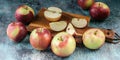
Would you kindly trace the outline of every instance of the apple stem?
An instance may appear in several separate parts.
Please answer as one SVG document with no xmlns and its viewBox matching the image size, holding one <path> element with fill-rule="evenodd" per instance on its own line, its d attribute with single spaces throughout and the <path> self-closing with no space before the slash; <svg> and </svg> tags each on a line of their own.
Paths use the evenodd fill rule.
<svg viewBox="0 0 120 60">
<path fill-rule="evenodd" d="M 101 6 L 100 2 L 99 4 L 99 8 Z"/>
<path fill-rule="evenodd" d="M 62 36 L 59 38 L 58 39 L 58 40 L 63 41 Z"/>
<path fill-rule="evenodd" d="M 97 29 L 94 34 L 96 35 L 97 33 Z"/>
</svg>

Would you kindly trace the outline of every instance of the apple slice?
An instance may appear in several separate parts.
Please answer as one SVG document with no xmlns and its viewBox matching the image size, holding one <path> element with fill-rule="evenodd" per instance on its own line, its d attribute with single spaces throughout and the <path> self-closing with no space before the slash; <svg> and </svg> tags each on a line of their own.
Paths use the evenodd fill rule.
<svg viewBox="0 0 120 60">
<path fill-rule="evenodd" d="M 61 18 L 62 14 L 61 15 L 62 11 L 60 8 L 54 7 L 49 7 L 44 13 L 45 18 L 50 21 L 57 21 Z"/>
<path fill-rule="evenodd" d="M 66 32 L 72 35 L 74 35 L 76 31 L 75 30 L 75 29 L 71 23 L 69 23 L 67 29 L 66 27 Z"/>
<path fill-rule="evenodd" d="M 84 19 L 72 18 L 71 24 L 72 23 L 74 27 L 79 28 L 83 28 L 87 26 L 87 24 L 88 24 L 86 19 Z"/>
<path fill-rule="evenodd" d="M 61 31 L 65 29 L 67 25 L 67 22 L 65 21 L 60 21 L 56 22 L 53 22 L 49 23 L 50 27 L 53 31 Z"/>
</svg>

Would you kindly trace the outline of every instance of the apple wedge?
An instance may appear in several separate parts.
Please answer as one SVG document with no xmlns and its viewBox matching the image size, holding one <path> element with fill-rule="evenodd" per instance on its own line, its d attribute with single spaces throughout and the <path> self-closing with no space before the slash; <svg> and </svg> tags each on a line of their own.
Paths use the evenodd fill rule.
<svg viewBox="0 0 120 60">
<path fill-rule="evenodd" d="M 65 21 L 60 21 L 56 22 L 53 22 L 49 23 L 49 27 L 50 25 L 51 30 L 56 31 L 61 31 L 65 29 L 67 25 L 67 22 Z"/>
<path fill-rule="evenodd" d="M 66 32 L 72 35 L 74 35 L 76 33 L 75 29 L 71 23 L 69 23 L 66 29 Z"/>
<path fill-rule="evenodd" d="M 86 27 L 88 23 L 86 19 L 84 19 L 72 18 L 71 24 L 72 23 L 74 27 L 78 28 L 82 28 Z"/>
<path fill-rule="evenodd" d="M 44 13 L 45 18 L 50 21 L 57 21 L 61 18 L 62 14 L 61 15 L 62 11 L 60 8 L 54 7 L 49 7 Z"/>
</svg>

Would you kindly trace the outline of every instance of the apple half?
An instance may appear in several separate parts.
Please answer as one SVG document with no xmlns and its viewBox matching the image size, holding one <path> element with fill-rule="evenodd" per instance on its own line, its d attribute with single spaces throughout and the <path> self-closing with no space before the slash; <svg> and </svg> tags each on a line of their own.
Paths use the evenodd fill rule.
<svg viewBox="0 0 120 60">
<path fill-rule="evenodd" d="M 57 21 L 61 18 L 62 14 L 61 15 L 62 11 L 60 8 L 56 7 L 49 7 L 44 13 L 45 18 L 50 21 Z"/>
<path fill-rule="evenodd" d="M 74 27 L 78 28 L 82 28 L 86 27 L 88 23 L 86 19 L 73 18 L 72 19 L 71 23 L 72 23 Z"/>
<path fill-rule="evenodd" d="M 105 40 L 105 35 L 100 29 L 92 28 L 94 29 L 90 29 L 86 31 L 85 31 L 82 37 L 83 40 L 83 44 L 86 45 L 84 46 L 90 49 L 98 49 L 99 48 L 104 44 Z"/>
<path fill-rule="evenodd" d="M 61 31 L 65 29 L 67 25 L 67 22 L 65 21 L 56 21 L 58 22 L 53 22 L 49 23 L 49 25 L 51 29 L 51 30 L 56 31 Z"/>
</svg>

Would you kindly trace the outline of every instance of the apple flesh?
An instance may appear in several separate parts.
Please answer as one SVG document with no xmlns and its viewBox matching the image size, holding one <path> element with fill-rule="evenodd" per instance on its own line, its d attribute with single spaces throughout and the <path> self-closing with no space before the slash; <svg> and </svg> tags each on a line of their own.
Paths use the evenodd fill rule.
<svg viewBox="0 0 120 60">
<path fill-rule="evenodd" d="M 72 18 L 71 24 L 72 23 L 74 27 L 78 28 L 82 28 L 86 27 L 88 23 L 86 19 L 84 19 Z"/>
<path fill-rule="evenodd" d="M 61 32 L 57 34 L 56 34 L 52 40 L 51 44 L 51 48 L 54 54 L 56 54 L 58 56 L 62 57 L 66 57 L 70 55 L 74 52 L 76 47 L 76 43 L 74 37 L 68 33 L 66 32 Z"/>
<path fill-rule="evenodd" d="M 21 5 L 23 6 L 19 6 L 16 11 L 15 14 L 15 16 L 16 20 L 25 24 L 27 24 L 32 21 L 32 20 L 34 17 L 34 10 L 30 7 L 26 5 Z"/>
<path fill-rule="evenodd" d="M 103 20 L 107 18 L 110 14 L 110 9 L 107 4 L 106 4 L 102 2 L 97 2 L 93 4 L 90 10 L 90 14 L 93 19 L 99 20 Z"/>
<path fill-rule="evenodd" d="M 9 24 L 7 28 L 7 34 L 10 39 L 15 42 L 19 42 L 23 40 L 26 36 L 27 34 L 27 30 L 24 24 L 20 22 L 13 22 Z"/>
<path fill-rule="evenodd" d="M 62 10 L 60 8 L 56 7 L 49 7 L 44 13 L 45 18 L 49 21 L 57 21 L 61 18 L 62 14 Z"/>
<path fill-rule="evenodd" d="M 34 48 L 38 50 L 43 50 L 47 49 L 47 48 L 49 45 L 51 41 L 52 36 L 50 31 L 48 29 L 44 28 L 38 28 L 36 29 L 35 29 L 31 32 L 30 37 L 30 43 L 32 46 Z"/>
<path fill-rule="evenodd" d="M 67 22 L 65 21 L 58 21 L 56 22 L 50 22 L 49 25 L 51 29 L 51 30 L 56 31 L 61 31 L 65 29 L 67 25 Z"/>
<path fill-rule="evenodd" d="M 105 40 L 105 36 L 103 32 L 99 29 L 96 29 L 92 28 L 94 29 L 90 29 L 86 31 L 85 31 L 82 37 L 83 41 L 83 43 L 87 48 L 92 49 L 98 49 L 99 48 L 104 44 Z"/>
<path fill-rule="evenodd" d="M 83 9 L 89 9 L 92 5 L 94 2 L 94 0 L 78 0 L 78 5 Z"/>
<path fill-rule="evenodd" d="M 66 29 L 66 32 L 72 35 L 72 36 L 75 35 L 76 31 L 72 24 L 70 23 L 69 23 Z"/>
</svg>

